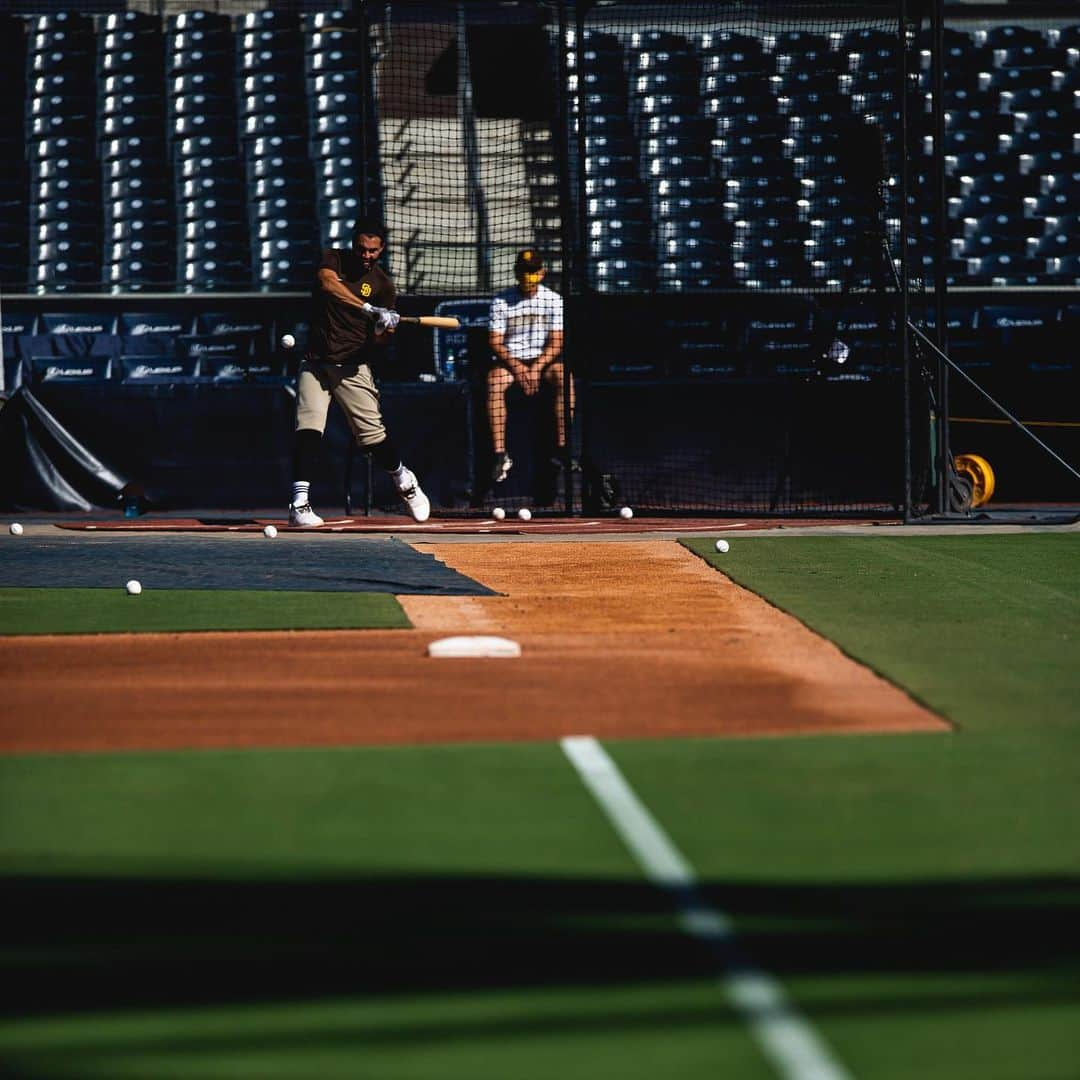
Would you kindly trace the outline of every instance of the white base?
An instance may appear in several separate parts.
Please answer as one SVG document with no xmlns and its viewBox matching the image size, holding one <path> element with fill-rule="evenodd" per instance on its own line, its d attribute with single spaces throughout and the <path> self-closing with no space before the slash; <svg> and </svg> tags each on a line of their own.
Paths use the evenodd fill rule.
<svg viewBox="0 0 1080 1080">
<path fill-rule="evenodd" d="M 428 655 L 437 658 L 475 658 L 479 657 L 512 658 L 521 657 L 521 646 L 513 640 L 496 636 L 469 635 L 444 638 L 431 642 L 428 647 Z"/>
</svg>

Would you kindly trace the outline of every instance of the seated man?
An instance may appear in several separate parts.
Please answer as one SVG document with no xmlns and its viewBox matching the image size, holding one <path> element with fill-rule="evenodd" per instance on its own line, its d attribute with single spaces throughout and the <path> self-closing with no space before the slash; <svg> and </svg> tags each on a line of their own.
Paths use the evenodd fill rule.
<svg viewBox="0 0 1080 1080">
<path fill-rule="evenodd" d="M 566 459 L 567 418 L 563 409 L 565 370 L 561 357 L 563 342 L 563 302 L 561 296 L 542 284 L 545 273 L 543 259 L 534 249 L 524 249 L 517 256 L 513 270 L 518 284 L 497 294 L 492 301 L 489 328 L 489 345 L 497 361 L 488 374 L 488 410 L 494 455 L 493 482 L 499 483 L 505 480 L 513 464 L 506 450 L 506 393 L 516 382 L 528 397 L 535 395 L 544 382 L 553 388 L 557 455 L 560 460 Z M 571 416 L 573 408 L 573 382 L 569 386 Z"/>
</svg>

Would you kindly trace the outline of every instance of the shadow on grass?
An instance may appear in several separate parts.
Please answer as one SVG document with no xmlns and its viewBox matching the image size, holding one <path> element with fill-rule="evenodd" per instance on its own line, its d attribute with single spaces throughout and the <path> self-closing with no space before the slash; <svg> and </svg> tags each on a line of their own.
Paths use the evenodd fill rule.
<svg viewBox="0 0 1080 1080">
<path fill-rule="evenodd" d="M 629 984 L 706 976 L 716 972 L 715 953 L 676 929 L 670 896 L 640 881 L 462 877 L 416 877 L 295 881 L 52 878 L 11 876 L 0 879 L 5 898 L 3 1008 L 8 1017 L 126 1008 L 313 1000 L 331 997 L 519 987 Z M 712 883 L 703 890 L 712 903 L 735 918 L 744 953 L 776 975 L 870 973 L 1028 973 L 1048 987 L 1072 981 L 1072 996 L 1080 997 L 1080 951 L 1074 931 L 1080 916 L 1080 878 L 803 886 Z"/>
</svg>

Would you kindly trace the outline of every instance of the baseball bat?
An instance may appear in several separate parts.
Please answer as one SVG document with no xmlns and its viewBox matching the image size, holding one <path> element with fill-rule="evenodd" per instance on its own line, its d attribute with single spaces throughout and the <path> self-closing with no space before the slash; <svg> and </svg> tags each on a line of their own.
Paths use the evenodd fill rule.
<svg viewBox="0 0 1080 1080">
<path fill-rule="evenodd" d="M 400 316 L 400 323 L 415 324 L 422 326 L 445 329 L 456 329 L 460 328 L 460 324 L 459 319 L 455 317 L 437 316 Z"/>
</svg>

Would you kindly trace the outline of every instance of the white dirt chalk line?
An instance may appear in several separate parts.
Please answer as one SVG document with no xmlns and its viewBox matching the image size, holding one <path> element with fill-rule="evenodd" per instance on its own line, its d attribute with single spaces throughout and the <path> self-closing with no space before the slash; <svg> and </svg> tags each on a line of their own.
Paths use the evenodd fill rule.
<svg viewBox="0 0 1080 1080">
<path fill-rule="evenodd" d="M 737 940 L 729 918 L 704 900 L 694 871 L 598 741 L 589 735 L 562 738 L 561 747 L 581 779 L 650 880 L 670 892 L 683 930 L 711 948 L 718 963 L 718 979 L 732 1007 L 741 1015 L 768 1061 L 784 1080 L 852 1080 L 851 1074 L 836 1060 L 811 1026 L 790 1003 L 778 982 L 739 952 Z"/>
</svg>

